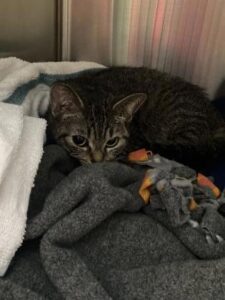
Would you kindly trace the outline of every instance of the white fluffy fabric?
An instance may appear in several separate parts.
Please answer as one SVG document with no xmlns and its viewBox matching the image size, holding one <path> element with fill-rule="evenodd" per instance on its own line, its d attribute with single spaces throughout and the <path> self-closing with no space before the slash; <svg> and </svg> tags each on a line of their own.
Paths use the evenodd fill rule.
<svg viewBox="0 0 225 300">
<path fill-rule="evenodd" d="M 21 245 L 25 231 L 27 212 L 30 194 L 38 167 L 40 161 L 42 156 L 44 138 L 46 126 L 46 120 L 24 116 L 22 107 L 11 104 L 0 103 L 0 276 L 4 275 L 10 262 L 19 246 Z"/>
<path fill-rule="evenodd" d="M 12 104 L 1 103 L 11 97 L 16 89 L 31 81 L 39 78 L 40 74 L 55 75 L 65 75 L 77 73 L 89 69 L 105 68 L 102 65 L 91 62 L 62 62 L 30 63 L 14 57 L 0 59 L 0 277 L 4 275 L 16 251 L 22 242 L 25 231 L 28 205 L 30 193 L 42 154 L 45 136 L 46 122 L 42 119 L 32 117 L 39 117 L 45 114 L 48 108 L 49 103 L 50 87 L 44 84 L 39 84 L 28 92 L 21 105 L 19 106 Z"/>
<path fill-rule="evenodd" d="M 57 75 L 66 75 L 71 74 L 78 73 L 82 71 L 91 69 L 106 68 L 102 65 L 94 62 L 85 62 L 81 61 L 77 62 L 52 62 L 30 63 L 19 59 L 14 57 L 0 59 L 0 101 L 3 101 L 9 98 L 14 92 L 17 88 L 29 82 L 38 78 L 40 74 Z M 24 114 L 31 116 L 39 116 L 43 115 L 46 111 L 48 107 L 49 101 L 49 93 L 50 87 L 44 84 L 39 84 L 27 94 L 22 105 L 24 106 Z"/>
<path fill-rule="evenodd" d="M 25 115 L 30 116 L 37 117 L 44 116 L 47 110 L 49 105 L 50 93 L 50 87 L 44 84 L 39 84 L 34 88 L 29 91 L 24 100 L 22 104 L 24 113 Z"/>
</svg>

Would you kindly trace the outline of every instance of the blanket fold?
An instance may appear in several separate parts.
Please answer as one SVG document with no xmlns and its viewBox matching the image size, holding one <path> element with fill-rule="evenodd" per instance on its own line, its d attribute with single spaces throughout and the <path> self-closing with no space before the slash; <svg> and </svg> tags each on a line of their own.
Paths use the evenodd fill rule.
<svg viewBox="0 0 225 300">
<path fill-rule="evenodd" d="M 138 193 L 145 174 L 142 169 L 135 169 L 120 163 L 101 163 L 88 166 L 77 166 L 63 149 L 55 145 L 45 147 L 44 155 L 38 171 L 29 206 L 26 240 L 15 257 L 3 281 L 0 280 L 0 287 L 11 287 L 11 293 L 19 286 L 21 295 L 29 297 L 34 294 L 41 299 L 181 299 L 212 299 L 212 295 L 217 299 L 224 299 L 225 291 L 222 283 L 224 271 L 224 242 L 210 246 L 199 231 L 185 224 L 177 228 L 172 227 L 164 210 L 156 212 L 146 205 Z M 9 292 L 5 292 L 4 299 L 14 299 L 9 297 Z M 214 218 L 216 223 L 221 216 L 215 213 Z"/>
<path fill-rule="evenodd" d="M 2 164 L 0 166 L 0 276 L 4 275 L 7 268 L 18 247 L 22 244 L 26 223 L 29 198 L 38 166 L 42 156 L 42 150 L 46 124 L 45 120 L 28 117 L 24 117 L 22 108 L 14 105 L 0 103 L 1 123 L 0 147 Z"/>
</svg>

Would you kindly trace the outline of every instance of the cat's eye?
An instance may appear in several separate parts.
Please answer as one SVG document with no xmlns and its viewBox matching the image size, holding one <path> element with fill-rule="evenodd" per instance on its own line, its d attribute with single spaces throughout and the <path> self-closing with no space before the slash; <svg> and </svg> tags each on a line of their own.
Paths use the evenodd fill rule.
<svg viewBox="0 0 225 300">
<path fill-rule="evenodd" d="M 119 140 L 119 139 L 120 138 L 116 137 L 114 138 L 113 138 L 107 141 L 106 145 L 108 148 L 112 148 L 116 146 L 118 144 Z"/>
<path fill-rule="evenodd" d="M 84 147 L 87 146 L 88 142 L 86 138 L 80 135 L 76 135 L 72 136 L 73 143 L 78 146 L 80 147 Z"/>
</svg>

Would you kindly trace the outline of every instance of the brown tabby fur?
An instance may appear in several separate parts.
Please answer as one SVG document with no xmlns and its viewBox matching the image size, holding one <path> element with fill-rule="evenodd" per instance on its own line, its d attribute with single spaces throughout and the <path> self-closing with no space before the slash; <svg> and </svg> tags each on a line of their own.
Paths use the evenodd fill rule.
<svg viewBox="0 0 225 300">
<path fill-rule="evenodd" d="M 168 157 L 195 167 L 200 163 L 223 154 L 225 143 L 225 125 L 223 119 L 213 108 L 204 91 L 197 86 L 187 82 L 177 77 L 172 77 L 165 73 L 145 68 L 119 67 L 113 67 L 94 72 L 86 72 L 74 79 L 56 83 L 52 86 L 49 114 L 49 128 L 57 142 L 69 151 L 70 155 L 76 158 L 82 163 L 88 163 L 98 161 L 119 159 L 134 149 L 145 147 Z M 76 135 L 82 136 L 87 140 L 87 144 L 81 147 L 76 145 L 71 138 Z M 115 139 L 119 142 L 113 147 L 108 147 Z"/>
</svg>

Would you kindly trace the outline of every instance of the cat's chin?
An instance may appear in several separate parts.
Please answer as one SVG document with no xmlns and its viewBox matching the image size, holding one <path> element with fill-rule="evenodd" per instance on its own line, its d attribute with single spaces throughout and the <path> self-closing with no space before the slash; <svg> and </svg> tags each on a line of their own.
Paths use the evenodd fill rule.
<svg viewBox="0 0 225 300">
<path fill-rule="evenodd" d="M 97 162 L 99 161 L 95 161 L 87 160 L 89 161 L 83 160 L 79 160 L 80 164 L 83 165 L 88 165 L 98 163 L 104 162 L 102 163 L 107 162 L 117 161 L 116 158 L 114 159 L 107 159 Z"/>
<path fill-rule="evenodd" d="M 81 165 L 89 165 L 94 163 L 92 161 L 80 160 L 79 161 Z"/>
</svg>

